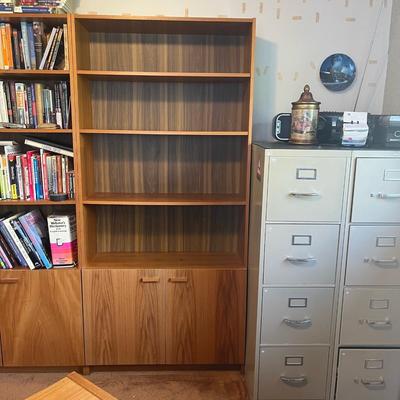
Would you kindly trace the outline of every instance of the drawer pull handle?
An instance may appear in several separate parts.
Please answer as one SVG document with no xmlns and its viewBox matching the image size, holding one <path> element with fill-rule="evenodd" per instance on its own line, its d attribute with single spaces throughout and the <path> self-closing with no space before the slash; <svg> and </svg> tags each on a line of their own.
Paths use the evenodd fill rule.
<svg viewBox="0 0 400 400">
<path fill-rule="evenodd" d="M 169 278 L 168 281 L 172 283 L 186 283 L 188 282 L 188 278 L 186 277 L 171 277 L 173 278 Z"/>
<path fill-rule="evenodd" d="M 283 321 L 287 326 L 298 329 L 306 329 L 312 326 L 312 321 L 311 319 L 297 320 L 293 320 L 285 318 Z"/>
<path fill-rule="evenodd" d="M 389 260 L 379 259 L 373 258 L 372 261 L 375 265 L 383 267 L 397 267 L 399 266 L 398 259 L 394 257 L 393 258 Z"/>
<path fill-rule="evenodd" d="M 321 195 L 320 193 L 314 192 L 290 192 L 289 195 L 290 197 L 305 198 L 316 197 L 320 197 Z"/>
<path fill-rule="evenodd" d="M 19 279 L 17 278 L 3 278 L 5 279 L 0 279 L 0 284 L 14 284 L 18 283 Z"/>
<path fill-rule="evenodd" d="M 392 327 L 392 322 L 389 320 L 377 321 L 379 320 L 365 320 L 365 321 L 370 327 L 375 328 L 387 328 Z"/>
<path fill-rule="evenodd" d="M 156 276 L 154 277 L 141 277 L 140 280 L 141 283 L 158 283 L 160 282 L 160 278 Z"/>
<path fill-rule="evenodd" d="M 394 193 L 384 193 L 378 192 L 380 193 L 372 193 L 371 192 L 370 197 L 380 199 L 400 199 L 400 194 Z"/>
<path fill-rule="evenodd" d="M 298 377 L 291 377 L 281 376 L 280 379 L 282 382 L 290 386 L 303 386 L 307 384 L 308 383 L 307 379 L 308 378 L 304 376 Z"/>
<path fill-rule="evenodd" d="M 385 381 L 383 377 L 380 377 L 376 379 L 361 379 L 362 384 L 368 388 L 375 388 L 373 389 L 380 388 L 384 388 L 385 386 Z"/>
<path fill-rule="evenodd" d="M 306 264 L 315 263 L 317 260 L 313 257 L 300 258 L 288 256 L 286 257 L 286 261 L 296 265 L 301 264 Z"/>
</svg>

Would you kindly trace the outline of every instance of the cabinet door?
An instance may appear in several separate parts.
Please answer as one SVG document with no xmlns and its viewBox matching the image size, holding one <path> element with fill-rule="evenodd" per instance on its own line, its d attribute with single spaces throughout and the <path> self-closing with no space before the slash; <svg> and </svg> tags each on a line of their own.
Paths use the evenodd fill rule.
<svg viewBox="0 0 400 400">
<path fill-rule="evenodd" d="M 4 366 L 54 366 L 83 365 L 83 342 L 81 289 L 80 270 L 75 270 L 4 271 L 0 271 L 0 326 L 2 345 L 3 362 Z"/>
<path fill-rule="evenodd" d="M 125 270 L 115 269 L 103 270 L 83 270 L 84 311 L 86 356 L 87 365 L 151 364 L 165 363 L 165 281 L 162 270 Z"/>
<path fill-rule="evenodd" d="M 244 364 L 245 308 L 246 271 L 242 270 L 170 270 L 167 274 L 167 310 L 166 314 L 167 364 Z"/>
</svg>

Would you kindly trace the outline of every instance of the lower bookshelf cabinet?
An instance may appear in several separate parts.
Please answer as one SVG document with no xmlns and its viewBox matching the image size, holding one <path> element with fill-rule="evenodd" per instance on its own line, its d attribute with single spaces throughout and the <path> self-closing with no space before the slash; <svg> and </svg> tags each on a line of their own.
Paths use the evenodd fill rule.
<svg viewBox="0 0 400 400">
<path fill-rule="evenodd" d="M 246 270 L 181 269 L 177 270 L 163 269 L 152 270 L 120 269 L 94 269 L 83 271 L 84 305 L 86 360 L 88 365 L 157 364 L 242 364 L 244 355 Z"/>
<path fill-rule="evenodd" d="M 46 270 L 34 271 L 24 270 L 0 271 L 0 327 L 3 363 L 3 367 L 40 366 L 76 366 L 84 364 L 80 271 L 76 269 L 70 270 Z"/>
</svg>

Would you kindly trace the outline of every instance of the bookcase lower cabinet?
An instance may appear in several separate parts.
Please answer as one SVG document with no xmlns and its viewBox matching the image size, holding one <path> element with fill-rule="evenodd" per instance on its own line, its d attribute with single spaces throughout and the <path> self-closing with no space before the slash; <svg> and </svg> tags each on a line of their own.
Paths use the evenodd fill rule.
<svg viewBox="0 0 400 400">
<path fill-rule="evenodd" d="M 242 364 L 244 356 L 244 338 L 246 270 L 181 269 L 177 270 L 163 269 L 154 270 L 120 269 L 94 269 L 83 271 L 84 305 L 86 360 L 88 365 L 159 364 Z"/>
<path fill-rule="evenodd" d="M 76 366 L 84 364 L 80 271 L 76 269 L 71 270 L 46 270 L 32 271 L 26 270 L 0 271 L 0 328 L 3 362 L 3 366 L 8 367 L 35 366 Z"/>
</svg>

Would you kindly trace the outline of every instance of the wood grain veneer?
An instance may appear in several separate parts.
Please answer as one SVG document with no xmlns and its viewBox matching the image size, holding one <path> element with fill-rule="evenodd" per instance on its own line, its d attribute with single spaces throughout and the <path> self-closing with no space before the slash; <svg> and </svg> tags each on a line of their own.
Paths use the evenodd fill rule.
<svg viewBox="0 0 400 400">
<path fill-rule="evenodd" d="M 166 354 L 166 364 L 173 364 L 231 364 L 237 364 L 243 362 L 244 353 L 246 270 L 192 270 L 177 270 L 167 271 L 166 297 L 167 301 L 166 322 L 166 335 L 167 339 Z"/>
<path fill-rule="evenodd" d="M 97 253 L 120 252 L 215 252 L 236 253 L 241 237 L 241 232 L 243 221 L 243 208 L 239 206 L 209 206 L 205 207 L 151 206 L 85 206 L 85 208 L 94 208 L 96 220 Z"/>
<path fill-rule="evenodd" d="M 207 82 L 203 83 L 183 82 L 132 82 L 87 80 L 80 75 L 81 89 L 79 93 L 80 103 L 80 127 L 86 129 L 134 129 L 153 130 L 242 131 L 248 129 L 248 108 L 246 104 L 248 83 L 238 82 Z"/>
<path fill-rule="evenodd" d="M 164 310 L 165 284 L 163 277 L 163 271 L 153 270 L 131 270 L 83 270 L 83 283 L 84 297 L 86 361 L 88 365 L 154 364 L 164 363 L 165 358 L 165 314 Z"/>
<path fill-rule="evenodd" d="M 195 194 L 216 194 L 220 195 L 231 194 L 236 198 L 244 195 L 247 159 L 243 157 L 243 148 L 247 148 L 247 139 L 239 137 L 203 137 L 171 136 L 105 135 L 89 135 L 80 139 L 86 148 L 91 147 L 88 158 L 83 160 L 86 184 L 84 196 L 95 199 L 99 196 L 117 194 L 116 198 L 129 194 L 147 194 L 151 202 L 151 194 L 185 194 L 189 197 Z"/>
<path fill-rule="evenodd" d="M 0 271 L 0 328 L 2 344 L 3 363 L 5 367 L 18 366 L 58 366 L 83 365 L 83 345 L 81 284 L 80 273 L 77 269 L 68 270 L 10 271 Z"/>
</svg>

